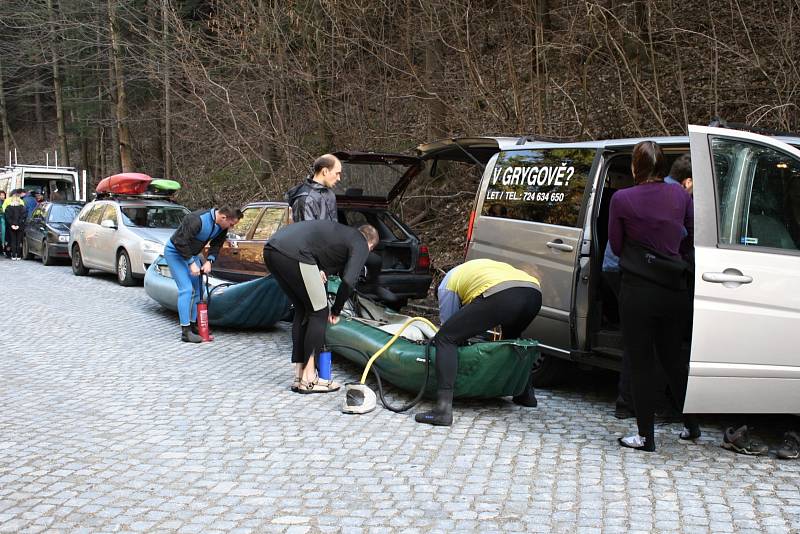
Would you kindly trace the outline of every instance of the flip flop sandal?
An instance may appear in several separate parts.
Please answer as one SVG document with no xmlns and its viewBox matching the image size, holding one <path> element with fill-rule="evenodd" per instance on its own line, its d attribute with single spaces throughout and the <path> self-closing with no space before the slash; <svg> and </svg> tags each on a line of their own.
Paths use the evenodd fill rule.
<svg viewBox="0 0 800 534">
<path fill-rule="evenodd" d="M 341 385 L 333 381 L 323 380 L 318 378 L 311 382 L 308 382 L 301 380 L 298 392 L 302 394 L 321 393 L 325 393 L 338 391 Z"/>
<path fill-rule="evenodd" d="M 300 386 L 301 386 L 302 378 L 299 376 L 295 376 L 292 384 L 290 388 L 292 392 L 299 392 Z"/>
</svg>

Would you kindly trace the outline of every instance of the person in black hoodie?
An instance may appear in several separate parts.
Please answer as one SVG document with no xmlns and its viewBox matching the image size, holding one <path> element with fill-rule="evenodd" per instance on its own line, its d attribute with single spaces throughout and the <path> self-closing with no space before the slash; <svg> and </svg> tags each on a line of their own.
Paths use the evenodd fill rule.
<svg viewBox="0 0 800 534">
<path fill-rule="evenodd" d="M 178 228 L 173 234 L 165 246 L 164 253 L 170 272 L 178 287 L 178 311 L 182 334 L 181 339 L 185 342 L 199 343 L 203 340 L 198 334 L 196 322 L 196 304 L 202 290 L 200 283 L 200 273 L 209 273 L 221 246 L 225 241 L 228 229 L 234 226 L 242 218 L 242 213 L 239 209 L 224 207 L 225 208 L 197 211 L 186 215 Z M 203 262 L 200 254 L 209 241 L 211 244 L 207 258 Z"/>
<path fill-rule="evenodd" d="M 342 172 L 342 165 L 339 159 L 331 154 L 324 154 L 316 159 L 313 164 L 313 175 L 287 192 L 285 198 L 292 211 L 292 217 L 294 222 L 309 220 L 329 220 L 338 223 L 336 196 L 332 189 L 340 181 Z"/>
<path fill-rule="evenodd" d="M 22 240 L 24 237 L 25 224 L 27 216 L 27 211 L 23 200 L 16 191 L 6 209 L 4 213 L 8 229 L 12 260 L 18 260 L 22 259 Z"/>
<path fill-rule="evenodd" d="M 264 248 L 264 260 L 267 267 L 294 306 L 294 316 L 292 330 L 293 347 L 291 360 L 295 367 L 295 381 L 291 390 L 302 393 L 335 392 L 339 387 L 335 382 L 319 380 L 316 370 L 316 359 L 324 343 L 326 321 L 336 325 L 341 310 L 354 288 L 370 251 L 378 244 L 379 236 L 377 230 L 369 224 L 356 228 L 329 221 L 314 220 L 295 223 L 282 228 L 271 237 Z M 328 275 L 340 274 L 341 281 L 335 301 L 329 311 L 325 283 Z"/>
</svg>

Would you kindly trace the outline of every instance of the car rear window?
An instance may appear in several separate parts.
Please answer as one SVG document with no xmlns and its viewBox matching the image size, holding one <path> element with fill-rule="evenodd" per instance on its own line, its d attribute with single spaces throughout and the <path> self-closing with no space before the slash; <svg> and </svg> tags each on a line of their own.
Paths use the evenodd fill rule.
<svg viewBox="0 0 800 534">
<path fill-rule="evenodd" d="M 53 223 L 64 223 L 68 224 L 72 222 L 80 211 L 82 206 L 78 205 L 71 205 L 53 204 L 49 214 L 49 221 Z"/>
<path fill-rule="evenodd" d="M 177 229 L 181 223 L 185 215 L 189 213 L 189 210 L 180 206 L 128 206 L 120 208 L 123 216 L 123 221 L 126 226 L 134 226 L 150 228 Z"/>
<path fill-rule="evenodd" d="M 551 149 L 521 150 L 500 152 L 496 163 L 491 172 L 480 215 L 573 227 L 579 226 L 579 220 L 585 188 L 595 155 L 596 149 L 555 148 Z"/>
<path fill-rule="evenodd" d="M 342 174 L 341 179 L 334 188 L 335 194 L 351 197 L 359 197 L 388 198 L 389 193 L 407 172 L 412 165 L 408 164 L 383 162 L 350 162 L 344 161 L 342 165 Z"/>
</svg>

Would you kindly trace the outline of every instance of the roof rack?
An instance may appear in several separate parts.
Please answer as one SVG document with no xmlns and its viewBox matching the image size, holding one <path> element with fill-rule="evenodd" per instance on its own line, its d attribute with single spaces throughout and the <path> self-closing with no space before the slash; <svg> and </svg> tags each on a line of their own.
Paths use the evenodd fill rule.
<svg viewBox="0 0 800 534">
<path fill-rule="evenodd" d="M 567 139 L 563 138 L 550 137 L 546 136 L 532 135 L 525 135 L 519 137 L 515 144 L 518 145 L 523 145 L 529 142 L 548 142 L 557 143 L 569 141 Z"/>
<path fill-rule="evenodd" d="M 176 203 L 176 200 L 169 195 L 153 193 L 133 194 L 122 194 L 110 192 L 102 192 L 100 193 L 94 192 L 94 200 L 104 200 L 108 199 L 119 200 L 158 200 Z"/>
<path fill-rule="evenodd" d="M 719 117 L 714 117 L 709 124 L 709 127 L 714 127 L 740 130 L 770 136 L 800 137 L 799 133 L 772 129 L 749 125 L 744 123 L 732 122 L 727 121 Z"/>
</svg>

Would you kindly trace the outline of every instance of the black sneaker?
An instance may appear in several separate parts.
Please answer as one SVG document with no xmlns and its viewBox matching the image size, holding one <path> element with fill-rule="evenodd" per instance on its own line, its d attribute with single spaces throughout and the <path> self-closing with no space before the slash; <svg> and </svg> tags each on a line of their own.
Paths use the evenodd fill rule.
<svg viewBox="0 0 800 534">
<path fill-rule="evenodd" d="M 791 431 L 785 433 L 783 445 L 777 450 L 777 457 L 780 459 L 797 459 L 800 455 L 800 433 Z"/>
<path fill-rule="evenodd" d="M 724 432 L 722 447 L 744 455 L 759 456 L 767 455 L 768 447 L 757 438 L 750 436 L 747 425 L 744 425 L 736 429 L 729 427 Z"/>
</svg>

